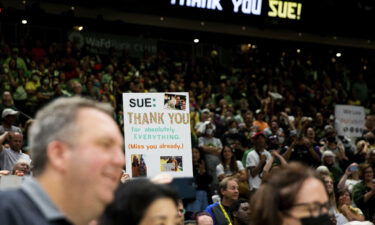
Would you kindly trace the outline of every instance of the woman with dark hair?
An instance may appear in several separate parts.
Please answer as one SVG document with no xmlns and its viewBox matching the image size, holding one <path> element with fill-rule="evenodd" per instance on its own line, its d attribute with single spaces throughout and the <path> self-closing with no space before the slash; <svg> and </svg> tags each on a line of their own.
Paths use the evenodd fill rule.
<svg viewBox="0 0 375 225">
<path fill-rule="evenodd" d="M 373 221 L 375 220 L 375 190 L 374 173 L 372 168 L 370 164 L 362 164 L 359 166 L 360 170 L 360 174 L 361 182 L 357 184 L 354 186 L 352 191 L 353 199 L 356 204 L 362 211 L 366 219 L 366 220 Z"/>
<path fill-rule="evenodd" d="M 246 171 L 241 162 L 237 160 L 236 159 L 233 151 L 231 147 L 227 145 L 225 145 L 222 152 L 221 153 L 221 163 L 216 166 L 216 174 L 218 178 L 219 181 L 223 180 L 226 177 L 233 176 L 231 177 L 236 177 L 240 182 L 242 181 L 246 181 L 247 179 L 246 175 Z"/>
<path fill-rule="evenodd" d="M 246 198 L 247 198 L 250 193 L 249 185 L 248 184 L 247 179 L 247 175 L 246 171 L 241 162 L 241 161 L 236 160 L 233 150 L 230 146 L 226 145 L 225 145 L 222 152 L 221 153 L 221 163 L 216 166 L 216 174 L 219 181 L 221 181 L 226 177 L 233 177 L 238 179 L 239 183 L 238 182 L 239 186 L 240 195 Z"/>
<path fill-rule="evenodd" d="M 114 202 L 109 205 L 102 216 L 99 220 L 99 225 L 154 225 L 158 224 L 171 225 L 177 225 L 180 221 L 177 210 L 178 200 L 177 196 L 167 185 L 155 184 L 145 179 L 138 179 L 136 180 L 131 180 L 123 184 L 116 190 Z"/>
<path fill-rule="evenodd" d="M 271 174 L 269 178 L 264 182 L 253 196 L 250 204 L 251 208 L 251 219 L 252 225 L 327 225 L 332 225 L 331 219 L 328 213 L 329 209 L 329 205 L 327 193 L 325 187 L 322 182 L 311 169 L 305 167 L 297 163 L 293 163 L 280 169 Z"/>
</svg>

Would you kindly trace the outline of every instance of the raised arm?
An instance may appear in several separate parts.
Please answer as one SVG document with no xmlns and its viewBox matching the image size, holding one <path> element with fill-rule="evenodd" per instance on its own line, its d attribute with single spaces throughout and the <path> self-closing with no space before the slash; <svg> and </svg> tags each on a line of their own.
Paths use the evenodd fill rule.
<svg viewBox="0 0 375 225">
<path fill-rule="evenodd" d="M 0 152 L 2 152 L 4 147 L 3 146 L 3 142 L 4 144 L 5 140 L 7 140 L 10 134 L 10 133 L 6 131 L 7 132 L 5 132 L 1 135 L 0 136 Z"/>
</svg>

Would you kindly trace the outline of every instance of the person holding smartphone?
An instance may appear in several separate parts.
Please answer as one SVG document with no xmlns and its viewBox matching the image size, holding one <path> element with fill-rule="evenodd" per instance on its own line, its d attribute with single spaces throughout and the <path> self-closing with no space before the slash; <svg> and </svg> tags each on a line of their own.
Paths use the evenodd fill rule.
<svg viewBox="0 0 375 225">
<path fill-rule="evenodd" d="M 348 189 L 351 194 L 353 187 L 353 186 L 359 183 L 360 182 L 358 164 L 356 163 L 351 163 L 346 169 L 344 174 L 341 178 L 337 186 L 338 190 L 342 190 L 346 188 Z"/>
</svg>

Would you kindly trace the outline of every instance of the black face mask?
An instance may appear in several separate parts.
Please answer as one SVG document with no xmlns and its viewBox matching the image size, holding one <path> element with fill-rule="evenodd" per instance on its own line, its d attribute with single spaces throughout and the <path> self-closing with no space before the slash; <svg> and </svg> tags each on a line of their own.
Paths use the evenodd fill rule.
<svg viewBox="0 0 375 225">
<path fill-rule="evenodd" d="M 316 217 L 305 217 L 300 219 L 301 224 L 304 225 L 334 225 L 331 220 L 329 215 L 328 214 L 324 214 Z"/>
</svg>

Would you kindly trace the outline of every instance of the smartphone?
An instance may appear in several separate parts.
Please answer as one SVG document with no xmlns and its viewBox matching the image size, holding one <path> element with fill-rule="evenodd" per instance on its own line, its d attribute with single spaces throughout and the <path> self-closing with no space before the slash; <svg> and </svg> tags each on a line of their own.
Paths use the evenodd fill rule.
<svg viewBox="0 0 375 225">
<path fill-rule="evenodd" d="M 357 166 L 353 166 L 349 168 L 349 171 L 354 172 L 358 171 L 358 167 Z"/>
</svg>

